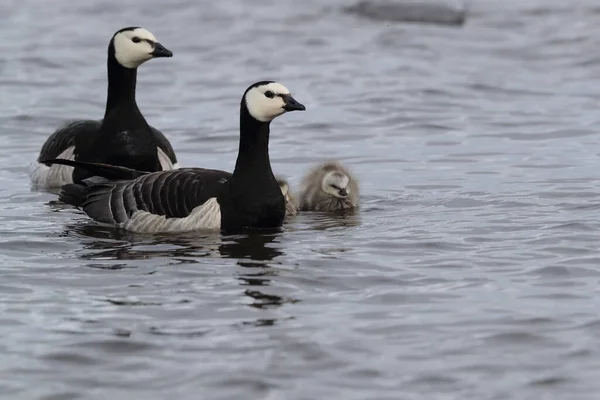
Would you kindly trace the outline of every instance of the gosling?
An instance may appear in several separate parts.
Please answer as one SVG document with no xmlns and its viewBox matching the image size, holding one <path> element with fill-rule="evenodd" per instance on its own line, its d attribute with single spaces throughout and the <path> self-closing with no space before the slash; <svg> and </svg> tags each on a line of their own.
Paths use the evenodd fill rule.
<svg viewBox="0 0 600 400">
<path fill-rule="evenodd" d="M 324 211 L 347 210 L 358 208 L 359 192 L 358 182 L 353 178 L 346 168 L 336 162 L 327 162 L 311 169 L 307 175 L 303 178 L 301 192 L 299 209 L 302 211 Z"/>
<path fill-rule="evenodd" d="M 282 177 L 276 176 L 276 179 L 279 185 L 283 195 L 285 199 L 286 212 L 286 216 L 292 216 L 297 215 L 298 211 L 298 206 L 297 208 L 296 202 L 290 190 L 288 182 Z"/>
</svg>

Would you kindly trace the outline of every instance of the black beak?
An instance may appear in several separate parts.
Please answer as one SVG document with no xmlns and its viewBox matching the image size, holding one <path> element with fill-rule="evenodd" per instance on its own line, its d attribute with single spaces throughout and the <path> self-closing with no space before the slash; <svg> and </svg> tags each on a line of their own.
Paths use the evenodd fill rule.
<svg viewBox="0 0 600 400">
<path fill-rule="evenodd" d="M 339 189 L 338 194 L 342 197 L 347 197 L 348 194 L 346 189 L 345 188 L 343 189 Z"/>
<path fill-rule="evenodd" d="M 161 57 L 172 57 L 173 53 L 158 42 L 154 42 L 154 49 L 151 54 L 152 56 L 156 58 Z"/>
<path fill-rule="evenodd" d="M 283 108 L 287 111 L 302 111 L 306 110 L 306 107 L 302 104 L 295 100 L 290 94 L 283 96 L 283 101 L 284 99 L 285 104 Z"/>
</svg>

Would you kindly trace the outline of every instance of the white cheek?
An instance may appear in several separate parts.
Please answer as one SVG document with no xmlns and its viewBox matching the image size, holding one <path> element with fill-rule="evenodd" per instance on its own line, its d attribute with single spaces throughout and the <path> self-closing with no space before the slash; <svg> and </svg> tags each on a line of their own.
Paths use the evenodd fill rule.
<svg viewBox="0 0 600 400">
<path fill-rule="evenodd" d="M 115 57 L 121 66 L 128 68 L 136 68 L 146 61 L 152 58 L 151 54 L 152 48 L 150 44 L 146 42 L 136 43 L 133 42 L 129 39 L 123 39 L 115 42 Z"/>
<path fill-rule="evenodd" d="M 246 94 L 246 103 L 249 113 L 256 119 L 262 122 L 267 122 L 284 113 L 286 111 L 283 109 L 284 103 L 282 97 L 269 98 L 259 91 L 257 90 L 252 90 Z"/>
</svg>

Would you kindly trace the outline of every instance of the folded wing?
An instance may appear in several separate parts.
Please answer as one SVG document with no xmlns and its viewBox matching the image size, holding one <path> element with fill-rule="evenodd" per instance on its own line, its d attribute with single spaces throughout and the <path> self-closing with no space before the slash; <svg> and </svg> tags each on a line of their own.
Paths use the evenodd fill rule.
<svg viewBox="0 0 600 400">
<path fill-rule="evenodd" d="M 181 169 L 149 173 L 132 180 L 113 181 L 95 178 L 84 180 L 83 184 L 74 184 L 66 185 L 61 192 L 60 199 L 65 202 L 82 207 L 85 213 L 98 222 L 125 227 L 131 230 L 146 231 L 159 230 L 154 226 L 158 223 L 179 225 L 186 224 L 185 220 L 192 216 L 196 219 L 188 223 L 198 223 L 198 217 L 215 219 L 216 215 L 201 215 L 201 213 L 213 213 L 220 212 L 216 198 L 231 175 L 224 171 L 195 168 Z"/>
</svg>

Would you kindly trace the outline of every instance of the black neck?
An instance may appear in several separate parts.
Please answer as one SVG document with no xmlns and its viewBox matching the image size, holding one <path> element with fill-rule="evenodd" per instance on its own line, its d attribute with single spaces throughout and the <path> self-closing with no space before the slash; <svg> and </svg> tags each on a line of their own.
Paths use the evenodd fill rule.
<svg viewBox="0 0 600 400">
<path fill-rule="evenodd" d="M 238 178 L 245 183 L 252 180 L 253 184 L 270 183 L 271 180 L 275 181 L 270 163 L 269 152 L 269 144 L 270 122 L 262 122 L 255 119 L 251 116 L 245 104 L 242 104 L 240 114 L 240 133 L 239 150 L 235 168 L 233 174 L 234 177 Z"/>
<path fill-rule="evenodd" d="M 221 208 L 221 229 L 225 231 L 234 231 L 243 228 L 278 228 L 282 225 L 285 215 L 285 200 L 271 169 L 268 148 L 269 144 L 270 122 L 260 122 L 253 118 L 248 111 L 244 100 L 242 100 L 240 116 L 240 134 L 239 151 L 234 172 L 228 182 L 228 188 L 223 191 L 219 201 Z"/>
<path fill-rule="evenodd" d="M 114 109 L 118 107 L 120 108 L 139 113 L 135 98 L 137 75 L 137 68 L 132 69 L 121 66 L 117 61 L 114 55 L 114 51 L 109 50 L 107 65 L 108 73 L 108 90 L 106 106 L 105 117 Z"/>
</svg>

